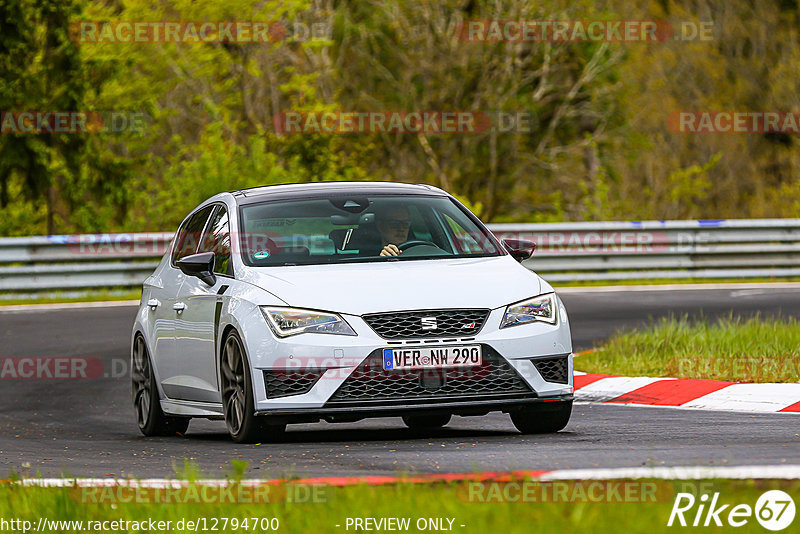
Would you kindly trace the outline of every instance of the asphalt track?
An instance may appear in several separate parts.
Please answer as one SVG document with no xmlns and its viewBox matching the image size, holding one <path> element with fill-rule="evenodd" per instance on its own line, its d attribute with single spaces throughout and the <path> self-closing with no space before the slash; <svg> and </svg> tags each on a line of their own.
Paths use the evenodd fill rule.
<svg viewBox="0 0 800 534">
<path fill-rule="evenodd" d="M 207 476 L 221 476 L 231 470 L 231 460 L 248 460 L 250 477 L 370 475 L 420 473 L 554 469 L 608 467 L 715 465 L 772 465 L 800 463 L 800 419 L 790 414 L 748 414 L 604 405 L 576 405 L 570 426 L 556 435 L 529 437 L 516 433 L 507 415 L 498 414 L 477 418 L 455 418 L 447 428 L 424 435 L 412 434 L 399 419 L 375 419 L 352 424 L 292 425 L 283 443 L 238 446 L 227 439 L 223 423 L 194 420 L 185 438 L 143 438 L 137 433 L 131 403 L 127 376 L 111 376 L 89 380 L 0 380 L 0 478 L 10 471 L 33 475 L 168 477 L 180 469 L 188 458 Z M 619 329 L 642 325 L 664 314 L 686 314 L 694 318 L 733 315 L 800 316 L 800 287 L 657 291 L 566 291 L 561 295 L 570 313 L 576 350 L 586 349 Z M 0 312 L 0 358 L 74 356 L 99 358 L 111 374 L 123 374 L 128 357 L 128 341 L 135 307 L 115 307 L 27 312 Z"/>
</svg>

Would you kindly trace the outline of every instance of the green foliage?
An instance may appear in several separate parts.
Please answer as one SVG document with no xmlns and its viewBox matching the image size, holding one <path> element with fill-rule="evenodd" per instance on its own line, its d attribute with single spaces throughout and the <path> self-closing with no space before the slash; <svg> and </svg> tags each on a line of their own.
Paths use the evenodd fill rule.
<svg viewBox="0 0 800 534">
<path fill-rule="evenodd" d="M 231 460 L 231 466 L 233 471 L 231 475 L 230 479 L 237 482 L 241 482 L 246 476 L 247 470 L 250 462 L 241 460 Z"/>
<path fill-rule="evenodd" d="M 674 207 L 672 218 L 695 218 L 702 215 L 702 208 L 706 203 L 713 188 L 709 173 L 720 161 L 722 154 L 717 152 L 705 165 L 693 165 L 685 169 L 676 169 L 667 176 L 668 200 L 670 205 Z"/>
<path fill-rule="evenodd" d="M 81 109 L 86 86 L 84 66 L 77 48 L 68 38 L 68 22 L 78 9 L 73 0 L 52 0 L 40 1 L 24 0 L 11 5 L 3 4 L 5 17 L 3 31 L 0 35 L 0 78 L 4 81 L 0 94 L 0 110 L 42 110 L 65 111 Z M 63 181 L 80 172 L 81 159 L 84 153 L 85 139 L 83 135 L 58 134 L 53 133 L 44 135 L 11 134 L 0 136 L 0 207 L 6 207 L 10 198 L 9 193 L 12 179 L 21 184 L 22 199 L 30 201 L 45 198 L 48 209 L 48 231 L 54 231 L 55 191 L 61 187 Z"/>
<path fill-rule="evenodd" d="M 145 175 L 133 181 L 133 187 L 129 194 L 135 206 L 131 211 L 129 221 L 133 227 L 156 231 L 176 227 L 190 209 L 204 200 L 222 191 L 233 191 L 252 187 L 285 183 L 346 179 L 353 180 L 364 178 L 357 168 L 343 166 L 337 157 L 321 146 L 317 156 L 321 161 L 303 161 L 299 155 L 287 160 L 267 149 L 267 134 L 255 134 L 248 137 L 244 144 L 235 142 L 227 136 L 219 124 L 210 124 L 204 130 L 196 144 L 187 145 L 174 155 L 152 163 L 152 167 L 162 169 L 160 176 Z"/>
<path fill-rule="evenodd" d="M 202 478 L 202 474 L 200 468 L 193 462 L 186 458 L 184 458 L 181 465 L 174 463 L 173 468 L 178 479 L 185 480 L 191 482 L 196 482 Z"/>
<path fill-rule="evenodd" d="M 59 488 L 26 487 L 16 484 L 0 485 L 0 513 L 6 520 L 19 519 L 31 522 L 33 529 L 43 517 L 48 521 L 84 521 L 83 530 L 87 530 L 87 522 L 143 522 L 140 526 L 122 523 L 125 532 L 147 531 L 147 520 L 171 522 L 171 531 L 195 531 L 185 523 L 192 520 L 200 531 L 214 527 L 221 531 L 245 530 L 263 532 L 268 530 L 253 527 L 256 520 L 278 518 L 280 532 L 336 533 L 343 531 L 347 518 L 408 518 L 411 531 L 419 531 L 426 519 L 439 519 L 446 529 L 452 520 L 452 531 L 468 533 L 496 532 L 535 534 L 557 530 L 571 532 L 582 530 L 601 533 L 627 532 L 649 534 L 667 522 L 678 492 L 721 494 L 720 503 L 748 503 L 752 506 L 765 491 L 776 489 L 795 495 L 800 488 L 797 480 L 647 480 L 610 481 L 605 491 L 589 481 L 542 482 L 519 476 L 511 476 L 502 482 L 406 483 L 371 486 L 366 484 L 345 487 L 301 486 L 301 494 L 296 485 L 276 484 L 256 494 L 233 484 L 227 492 L 206 491 L 191 483 L 185 492 L 162 493 L 124 491 L 111 487 L 105 489 L 69 487 Z M 80 532 L 78 525 L 65 525 L 61 528 L 46 522 L 47 531 Z M 744 532 L 763 532 L 763 528 L 751 516 L 747 525 L 740 529 Z M 216 502 L 238 498 L 240 502 Z M 307 494 L 306 502 L 295 497 Z M 690 522 L 693 510 L 685 514 Z M 249 529 L 242 526 L 244 521 L 249 521 Z"/>
<path fill-rule="evenodd" d="M 148 117 L 144 130 L 97 134 L 0 135 L 0 215 L 5 221 L 2 235 L 74 232 L 169 230 L 198 202 L 220 191 L 282 182 L 376 179 L 435 184 L 455 194 L 491 222 L 634 219 L 761 217 L 797 217 L 800 212 L 800 145 L 793 135 L 672 133 L 666 126 L 670 112 L 685 110 L 798 110 L 796 74 L 800 69 L 800 11 L 779 0 L 752 2 L 724 0 L 617 1 L 567 0 L 527 1 L 393 0 L 346 2 L 307 0 L 233 0 L 225 3 L 74 0 L 0 1 L 0 110 L 112 110 L 144 113 Z M 646 43 L 582 42 L 467 42 L 456 31 L 467 20 L 610 20 L 714 21 L 714 40 Z M 531 118 L 528 128 L 490 129 L 468 134 L 278 134 L 272 119 L 282 112 L 299 110 L 454 111 L 518 114 Z M 268 43 L 71 43 L 67 24 L 82 20 L 282 21 L 290 29 L 294 23 L 331 25 L 332 34 L 309 40 L 289 39 Z"/>
</svg>

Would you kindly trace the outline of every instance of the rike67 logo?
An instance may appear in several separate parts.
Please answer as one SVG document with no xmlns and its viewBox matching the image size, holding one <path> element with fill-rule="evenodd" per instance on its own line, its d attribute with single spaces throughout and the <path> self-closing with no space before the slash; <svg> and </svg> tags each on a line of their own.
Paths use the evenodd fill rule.
<svg viewBox="0 0 800 534">
<path fill-rule="evenodd" d="M 704 493 L 698 498 L 690 493 L 678 493 L 671 511 L 667 526 L 690 526 L 697 527 L 722 526 L 741 527 L 748 523 L 754 517 L 761 526 L 772 531 L 779 531 L 787 528 L 793 522 L 796 510 L 794 500 L 786 493 L 779 490 L 770 490 L 762 494 L 753 507 L 747 504 L 741 504 L 721 503 L 719 491 L 710 496 Z"/>
</svg>

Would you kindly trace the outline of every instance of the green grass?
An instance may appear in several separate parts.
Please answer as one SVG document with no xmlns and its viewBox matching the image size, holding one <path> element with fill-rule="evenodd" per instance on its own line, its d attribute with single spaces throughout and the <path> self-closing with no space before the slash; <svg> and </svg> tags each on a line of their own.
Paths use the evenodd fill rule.
<svg viewBox="0 0 800 534">
<path fill-rule="evenodd" d="M 579 355 L 575 362 L 576 369 L 592 373 L 632 376 L 665 376 L 683 378 L 700 378 L 749 382 L 800 382 L 800 321 L 794 318 L 780 320 L 757 317 L 746 319 L 728 317 L 715 321 L 690 321 L 685 317 L 661 319 L 646 328 L 618 333 L 591 352 Z"/>
<path fill-rule="evenodd" d="M 653 481 L 660 488 L 648 502 L 588 502 L 570 497 L 576 495 L 571 489 L 566 499 L 531 502 L 517 498 L 517 502 L 470 502 L 469 488 L 465 483 L 433 484 L 399 484 L 375 487 L 365 485 L 342 488 L 325 487 L 319 490 L 315 502 L 293 503 L 279 497 L 278 502 L 252 504 L 138 504 L 86 503 L 78 489 L 27 488 L 4 484 L 0 488 L 0 519 L 25 519 L 36 525 L 40 517 L 52 520 L 79 520 L 172 521 L 173 526 L 182 519 L 196 521 L 206 517 L 206 526 L 210 528 L 216 518 L 220 532 L 253 532 L 253 530 L 233 530 L 230 519 L 277 518 L 280 524 L 279 532 L 296 533 L 354 532 L 353 526 L 346 530 L 347 517 L 409 517 L 412 525 L 408 532 L 419 532 L 413 525 L 418 518 L 453 518 L 453 533 L 529 533 L 546 532 L 651 533 L 665 531 L 677 491 L 687 491 L 696 495 L 720 492 L 719 503 L 754 505 L 765 490 L 780 489 L 794 496 L 800 494 L 800 481 Z M 742 532 L 764 532 L 752 516 L 746 526 L 735 530 Z M 222 518 L 229 518 L 227 529 L 222 530 Z M 135 529 L 123 529 L 116 532 L 133 532 Z M 59 532 L 76 532 L 74 527 Z M 676 527 L 682 532 L 695 529 Z M 692 519 L 696 506 L 686 518 Z"/>
</svg>

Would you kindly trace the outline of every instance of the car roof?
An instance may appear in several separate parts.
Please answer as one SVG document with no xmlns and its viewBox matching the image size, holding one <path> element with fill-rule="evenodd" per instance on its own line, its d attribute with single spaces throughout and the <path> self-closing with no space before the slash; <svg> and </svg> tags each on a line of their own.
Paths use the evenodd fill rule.
<svg viewBox="0 0 800 534">
<path fill-rule="evenodd" d="M 343 195 L 349 194 L 362 195 L 422 195 L 449 196 L 446 192 L 436 187 L 423 184 L 412 184 L 393 182 L 365 181 L 361 182 L 343 182 L 334 182 L 294 183 L 264 186 L 230 192 L 239 204 L 247 204 L 269 200 L 281 200 L 293 198 L 306 198 L 310 196 Z"/>
</svg>

